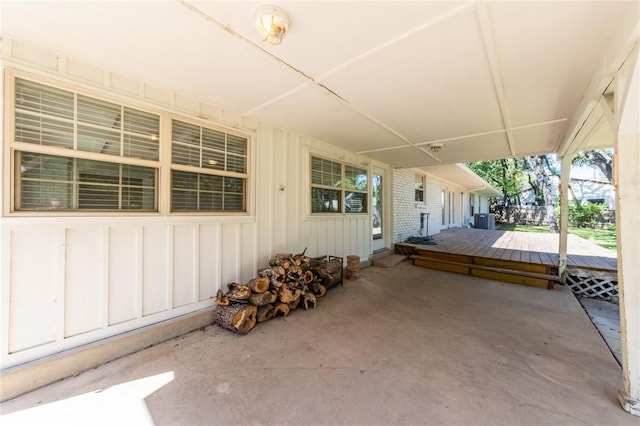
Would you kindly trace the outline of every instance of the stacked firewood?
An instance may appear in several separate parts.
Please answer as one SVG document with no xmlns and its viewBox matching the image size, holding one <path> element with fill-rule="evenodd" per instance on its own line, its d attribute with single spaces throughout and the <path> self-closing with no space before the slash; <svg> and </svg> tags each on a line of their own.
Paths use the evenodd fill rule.
<svg viewBox="0 0 640 426">
<path fill-rule="evenodd" d="M 269 267 L 258 270 L 257 276 L 245 284 L 229 283 L 227 292 L 218 291 L 216 299 L 215 322 L 222 327 L 241 334 L 248 334 L 257 324 L 278 316 L 286 317 L 289 313 L 301 306 L 306 310 L 317 307 L 317 298 L 324 296 L 327 290 L 326 283 L 330 286 L 342 281 L 342 258 L 335 258 L 328 262 L 313 259 L 305 255 L 306 249 L 301 254 L 278 253 L 269 260 Z"/>
</svg>

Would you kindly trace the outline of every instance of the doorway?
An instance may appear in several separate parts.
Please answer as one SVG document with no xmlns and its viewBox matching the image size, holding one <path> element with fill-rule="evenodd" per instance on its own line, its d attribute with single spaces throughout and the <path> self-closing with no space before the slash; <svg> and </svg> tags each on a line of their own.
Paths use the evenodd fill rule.
<svg viewBox="0 0 640 426">
<path fill-rule="evenodd" d="M 372 174 L 371 194 L 372 198 L 371 202 L 372 210 L 371 218 L 372 230 L 372 251 L 374 252 L 385 249 L 387 246 L 385 238 L 385 234 L 386 218 L 384 214 L 384 198 L 383 194 L 384 188 L 385 173 L 383 169 L 372 167 Z"/>
</svg>

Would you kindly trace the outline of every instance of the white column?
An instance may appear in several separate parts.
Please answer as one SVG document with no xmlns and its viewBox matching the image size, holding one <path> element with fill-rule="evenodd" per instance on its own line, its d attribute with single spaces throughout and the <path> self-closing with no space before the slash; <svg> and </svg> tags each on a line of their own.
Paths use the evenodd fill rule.
<svg viewBox="0 0 640 426">
<path fill-rule="evenodd" d="M 622 359 L 624 386 L 619 393 L 619 400 L 625 411 L 640 417 L 640 66 L 637 55 L 633 64 L 626 72 L 618 74 L 618 89 L 615 95 L 621 97 L 620 111 L 615 115 L 620 120 L 615 144 L 616 154 L 614 161 L 616 190 L 616 206 L 618 269 L 618 281 L 620 296 L 620 314 L 622 341 Z M 630 88 L 625 98 L 626 87 Z"/>
<path fill-rule="evenodd" d="M 564 275 L 567 262 L 568 216 L 569 209 L 568 206 L 568 194 L 572 156 L 568 154 L 561 158 L 561 170 L 560 193 L 560 207 L 559 230 L 559 258 L 558 273 L 564 282 Z"/>
</svg>

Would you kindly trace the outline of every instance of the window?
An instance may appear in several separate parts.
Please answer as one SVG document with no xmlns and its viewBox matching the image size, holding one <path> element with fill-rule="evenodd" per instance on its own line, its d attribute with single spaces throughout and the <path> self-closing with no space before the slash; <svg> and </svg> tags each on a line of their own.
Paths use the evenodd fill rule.
<svg viewBox="0 0 640 426">
<path fill-rule="evenodd" d="M 172 161 L 171 184 L 171 211 L 246 212 L 246 196 L 248 152 L 248 138 L 177 120 L 172 120 Z"/>
<path fill-rule="evenodd" d="M 442 225 L 444 225 L 446 224 L 445 205 L 445 190 L 442 190 L 441 195 L 441 214 L 442 218 L 441 219 Z"/>
<path fill-rule="evenodd" d="M 425 200 L 424 194 L 425 182 L 425 177 L 424 175 L 416 174 L 415 177 L 415 201 L 420 202 L 424 202 Z"/>
<path fill-rule="evenodd" d="M 475 195 L 473 194 L 469 194 L 469 202 L 470 216 L 473 217 L 474 215 L 474 207 Z"/>
<path fill-rule="evenodd" d="M 355 166 L 311 156 L 311 213 L 367 213 L 368 179 L 367 170 Z"/>
<path fill-rule="evenodd" d="M 12 145 L 14 166 L 14 211 L 59 210 L 157 211 L 157 180 L 159 165 L 159 137 L 160 121 L 158 115 L 20 78 L 15 78 L 15 107 L 14 130 Z"/>
</svg>

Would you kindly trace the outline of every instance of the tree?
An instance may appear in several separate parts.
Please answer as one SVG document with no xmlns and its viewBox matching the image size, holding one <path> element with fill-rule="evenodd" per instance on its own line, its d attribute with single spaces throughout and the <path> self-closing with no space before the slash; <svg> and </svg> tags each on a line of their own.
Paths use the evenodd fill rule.
<svg viewBox="0 0 640 426">
<path fill-rule="evenodd" d="M 553 181 L 552 176 L 558 176 L 558 173 L 548 155 L 537 156 L 525 157 L 525 161 L 530 172 L 528 175 L 529 184 L 534 192 L 536 204 L 540 206 L 554 206 L 554 200 L 552 191 Z"/>
<path fill-rule="evenodd" d="M 612 182 L 613 166 L 613 149 L 604 149 L 602 150 L 597 150 L 583 151 L 577 154 L 572 161 L 572 164 L 579 165 L 594 166 L 600 169 L 608 181 L 608 182 Z"/>
<path fill-rule="evenodd" d="M 520 196 L 522 192 L 522 185 L 526 181 L 526 177 L 523 173 L 523 168 L 522 159 L 509 158 L 507 159 L 484 161 L 469 163 L 467 165 L 472 171 L 489 183 L 494 187 L 502 192 L 502 197 L 498 203 L 502 205 L 519 205 L 521 202 Z"/>
</svg>

